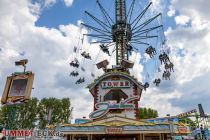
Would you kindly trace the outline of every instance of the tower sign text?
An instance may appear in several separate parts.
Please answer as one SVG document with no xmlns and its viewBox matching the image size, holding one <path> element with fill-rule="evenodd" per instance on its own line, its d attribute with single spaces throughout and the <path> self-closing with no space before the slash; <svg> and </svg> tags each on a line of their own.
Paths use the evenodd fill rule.
<svg viewBox="0 0 210 140">
<path fill-rule="evenodd" d="M 102 81 L 101 85 L 102 89 L 111 88 L 130 88 L 131 86 L 130 81 L 124 80 L 120 80 L 118 81 Z"/>
</svg>

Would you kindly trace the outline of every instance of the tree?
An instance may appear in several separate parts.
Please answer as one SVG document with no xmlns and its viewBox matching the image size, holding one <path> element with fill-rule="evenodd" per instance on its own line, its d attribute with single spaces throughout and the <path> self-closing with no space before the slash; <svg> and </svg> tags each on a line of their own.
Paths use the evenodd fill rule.
<svg viewBox="0 0 210 140">
<path fill-rule="evenodd" d="M 196 122 L 191 119 L 187 117 L 182 117 L 184 118 L 180 118 L 179 121 L 181 122 L 189 125 L 193 128 L 199 127 L 199 123 L 197 126 Z"/>
<path fill-rule="evenodd" d="M 0 125 L 5 126 L 5 125 L 7 122 L 6 123 L 8 111 L 7 107 L 3 106 L 1 106 L 0 111 Z"/>
<path fill-rule="evenodd" d="M 72 108 L 70 108 L 71 104 L 70 103 L 70 99 L 68 98 L 64 98 L 60 100 L 55 98 L 45 98 L 41 100 L 39 104 L 39 111 L 38 116 L 39 124 L 39 128 L 45 128 L 47 124 L 54 124 L 54 125 L 58 123 L 68 123 L 71 116 Z"/>
<path fill-rule="evenodd" d="M 48 124 L 66 123 L 68 123 L 71 116 L 72 110 L 70 100 L 69 98 L 58 99 L 54 98 L 44 98 L 40 101 L 36 98 L 31 98 L 28 103 L 19 105 L 12 106 L 17 109 L 16 113 L 15 122 L 15 128 L 20 129 L 32 129 L 36 127 L 44 129 Z M 8 115 L 10 112 L 11 106 L 1 106 L 0 109 L 0 126 L 9 127 L 10 121 L 9 123 Z M 50 121 L 49 120 L 49 114 L 51 114 Z"/>
<path fill-rule="evenodd" d="M 145 115 L 144 116 L 145 112 L 144 114 L 144 109 L 143 108 L 139 108 L 139 118 L 142 119 L 143 119 Z"/>
<path fill-rule="evenodd" d="M 139 119 L 145 119 L 154 118 L 158 117 L 158 113 L 157 110 L 156 110 L 149 108 L 139 108 Z"/>
<path fill-rule="evenodd" d="M 69 98 L 63 98 L 61 102 L 62 104 L 63 110 L 62 108 L 63 113 L 62 111 L 63 117 L 62 115 L 63 119 L 62 117 L 63 123 L 68 123 L 72 116 L 71 117 L 73 108 L 69 108 L 71 105 Z"/>
<path fill-rule="evenodd" d="M 31 129 L 35 128 L 37 119 L 38 107 L 37 109 L 39 101 L 37 98 L 32 98 L 28 103 L 20 105 L 18 111 L 18 120 L 17 122 L 18 128 L 25 129 Z"/>
<path fill-rule="evenodd" d="M 2 106 L 0 112 L 0 124 L 7 128 L 10 128 L 11 120 L 7 118 L 9 118 L 10 117 L 11 109 L 13 109 L 12 113 L 16 113 L 16 117 L 14 119 L 15 125 L 13 129 L 15 128 L 18 129 L 31 129 L 35 127 L 35 124 L 37 120 L 36 115 L 38 111 L 37 109 L 38 101 L 40 101 L 36 98 L 33 98 L 29 100 L 30 101 L 24 104 L 15 105 L 11 106 Z"/>
</svg>

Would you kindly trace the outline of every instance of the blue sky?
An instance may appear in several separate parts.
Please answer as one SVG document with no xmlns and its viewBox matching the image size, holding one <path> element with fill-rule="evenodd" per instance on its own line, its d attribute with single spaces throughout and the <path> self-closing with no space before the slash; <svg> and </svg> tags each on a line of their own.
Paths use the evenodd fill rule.
<svg viewBox="0 0 210 140">
<path fill-rule="evenodd" d="M 86 88 L 87 84 L 92 82 L 93 78 L 89 75 L 93 70 L 97 76 L 101 75 L 103 71 L 94 71 L 93 65 L 97 62 L 89 61 L 82 62 L 82 64 L 87 70 L 81 75 L 86 75 L 87 82 L 82 85 L 75 85 L 75 79 L 69 78 L 69 74 L 73 69 L 69 68 L 69 63 L 76 55 L 82 61 L 81 57 L 73 53 L 74 46 L 79 46 L 82 51 L 87 50 L 95 60 L 99 51 L 98 45 L 90 45 L 90 40 L 85 38 L 83 45 L 77 41 L 81 32 L 86 34 L 88 31 L 79 27 L 78 23 L 79 19 L 88 23 L 92 23 L 84 13 L 85 9 L 100 18 L 101 16 L 96 4 L 95 0 L 25 0 L 14 2 L 7 0 L 0 0 L 0 60 L 1 64 L 0 71 L 0 96 L 3 91 L 6 76 L 11 74 L 12 72 L 22 70 L 14 66 L 14 61 L 25 58 L 29 58 L 28 70 L 32 70 L 36 74 L 32 96 L 40 98 L 49 97 L 55 97 L 60 98 L 67 97 L 71 98 L 74 109 L 73 115 L 75 119 L 77 117 L 88 116 L 92 109 L 93 98 Z M 209 103 L 210 95 L 209 85 L 210 67 L 207 63 L 210 59 L 209 53 L 210 51 L 210 43 L 209 39 L 210 35 L 210 16 L 207 9 L 210 7 L 210 2 L 203 0 L 198 2 L 197 0 L 151 0 L 153 3 L 154 13 L 163 12 L 164 29 L 167 40 L 167 45 L 171 50 L 170 58 L 175 66 L 175 70 L 170 81 L 163 81 L 158 88 L 151 84 L 151 86 L 147 91 L 143 93 L 140 105 L 144 107 L 150 107 L 158 110 L 161 117 L 169 113 L 173 115 L 196 108 L 198 103 L 202 103 L 207 112 L 210 113 Z M 141 62 L 147 57 L 142 52 L 131 57 L 136 60 L 132 74 L 136 76 L 141 83 L 145 78 L 144 66 Z M 113 13 L 113 4 L 111 0 L 101 0 L 105 8 L 111 13 Z M 100 53 L 98 61 L 104 59 L 108 55 Z M 153 61 L 149 66 L 150 72 L 156 72 L 152 69 L 155 63 Z M 151 74 L 151 80 L 156 76 L 161 76 L 160 73 Z M 112 57 L 110 61 L 114 61 Z M 142 3 L 147 3 L 146 0 Z M 142 5 L 136 4 L 140 7 Z"/>
<path fill-rule="evenodd" d="M 61 1 L 60 1 L 53 5 L 47 8 L 44 8 L 41 15 L 39 19 L 36 23 L 37 26 L 56 27 L 55 28 L 62 24 L 65 25 L 70 23 L 75 24 L 77 24 L 77 21 L 83 18 L 84 16 L 84 10 L 87 10 L 92 8 L 95 3 L 93 0 L 89 0 L 88 2 L 83 0 L 77 0 L 79 1 L 74 1 L 73 5 L 70 7 L 66 7 L 65 3 Z"/>
<path fill-rule="evenodd" d="M 96 15 L 100 12 L 98 8 L 95 0 L 87 0 L 89 1 L 81 0 L 76 0 L 78 1 L 74 1 L 72 6 L 70 7 L 66 7 L 65 3 L 63 1 L 59 1 L 55 4 L 49 7 L 43 9 L 43 10 L 38 21 L 36 23 L 37 26 L 41 26 L 52 27 L 56 28 L 60 25 L 63 24 L 65 25 L 70 23 L 75 24 L 77 24 L 77 21 L 80 20 L 84 20 L 84 19 L 88 20 L 87 16 L 84 13 L 84 11 L 88 11 L 94 15 Z M 164 1 L 164 2 L 165 7 L 163 11 L 161 11 L 163 14 L 163 21 L 165 26 L 163 27 L 166 29 L 169 27 L 173 27 L 175 26 L 175 22 L 173 18 L 167 16 L 167 12 L 168 10 L 167 8 L 171 1 L 168 0 Z M 114 3 L 111 2 L 113 1 L 107 0 L 101 2 L 106 9 L 107 10 L 111 3 L 112 12 L 114 9 Z M 150 2 L 147 0 L 144 1 L 139 4 L 140 5 L 145 6 Z M 115 13 L 111 13 L 109 12 L 110 15 Z M 113 15 L 112 18 L 114 19 Z M 137 5 L 138 7 L 138 2 Z"/>
</svg>

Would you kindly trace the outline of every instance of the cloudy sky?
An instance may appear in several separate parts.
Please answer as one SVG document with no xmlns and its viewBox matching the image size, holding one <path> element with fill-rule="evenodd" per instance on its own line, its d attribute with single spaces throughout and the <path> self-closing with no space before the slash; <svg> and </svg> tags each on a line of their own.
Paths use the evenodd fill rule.
<svg viewBox="0 0 210 140">
<path fill-rule="evenodd" d="M 99 60 L 108 56 L 104 54 L 97 55 L 99 49 L 97 45 L 89 45 L 89 39 L 85 38 L 81 45 L 81 34 L 89 31 L 81 28 L 79 22 L 88 20 L 83 11 L 87 10 L 94 14 L 97 14 L 97 8 L 95 0 L 15 0 L 0 0 L 0 87 L 0 95 L 2 94 L 5 83 L 6 76 L 15 71 L 23 70 L 14 66 L 14 61 L 25 58 L 30 59 L 26 70 L 32 70 L 35 74 L 34 88 L 32 96 L 40 98 L 49 97 L 55 97 L 60 98 L 67 97 L 71 98 L 72 104 L 74 108 L 73 116 L 74 118 L 86 116 L 92 111 L 93 98 L 85 87 L 94 79 L 90 75 L 91 72 L 98 76 L 103 73 L 100 71 L 96 71 L 94 65 L 96 61 L 81 61 L 86 70 L 81 76 L 85 76 L 87 80 L 83 85 L 75 85 L 75 78 L 69 77 L 69 74 L 73 69 L 69 67 L 69 62 L 76 57 L 81 60 L 80 55 L 73 53 L 74 46 L 89 52 L 94 60 Z M 153 0 L 153 12 L 162 12 L 165 33 L 167 40 L 167 44 L 171 49 L 170 57 L 175 66 L 175 70 L 170 81 L 162 82 L 159 88 L 152 86 L 145 92 L 144 91 L 140 102 L 140 106 L 145 107 L 150 107 L 158 110 L 160 116 L 164 116 L 168 114 L 176 115 L 182 112 L 197 108 L 197 104 L 202 103 L 206 112 L 210 114 L 210 91 L 209 87 L 210 79 L 210 23 L 210 17 L 209 13 L 210 1 L 204 0 Z M 136 60 L 133 74 L 137 75 L 138 79 L 141 81 L 145 78 L 143 66 L 140 62 L 141 54 L 138 54 Z M 102 3 L 108 7 L 112 1 L 107 1 Z M 144 0 L 145 4 L 148 1 Z M 111 8 L 109 11 L 112 12 Z"/>
</svg>

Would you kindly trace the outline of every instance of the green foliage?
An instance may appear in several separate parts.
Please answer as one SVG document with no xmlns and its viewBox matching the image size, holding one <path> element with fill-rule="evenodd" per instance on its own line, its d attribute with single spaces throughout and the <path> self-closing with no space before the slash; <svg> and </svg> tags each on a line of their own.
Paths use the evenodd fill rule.
<svg viewBox="0 0 210 140">
<path fill-rule="evenodd" d="M 71 116 L 72 108 L 69 107 L 71 106 L 69 98 L 64 98 L 61 100 L 55 98 L 51 98 L 47 99 L 45 98 L 41 100 L 39 106 L 38 105 L 39 111 L 39 116 L 38 114 L 39 122 L 39 126 L 40 128 L 44 128 L 49 122 L 49 124 L 64 123 L 68 123 L 69 120 Z"/>
<path fill-rule="evenodd" d="M 139 108 L 139 119 L 145 119 L 154 118 L 158 117 L 158 113 L 157 110 L 154 110 L 150 108 Z"/>
<path fill-rule="evenodd" d="M 4 106 L 1 106 L 0 111 L 0 125 L 4 126 L 5 123 L 6 125 L 7 115 L 8 109 Z"/>
<path fill-rule="evenodd" d="M 195 122 L 189 118 L 188 117 L 184 117 L 180 119 L 180 122 L 187 124 L 194 128 L 199 127 L 199 124 L 195 124 L 197 123 Z"/>
<path fill-rule="evenodd" d="M 37 109 L 39 100 L 36 98 L 32 98 L 29 102 L 25 104 L 21 104 L 19 107 L 18 112 L 18 117 L 17 115 L 18 119 L 17 124 L 18 128 L 31 129 L 35 127 L 37 125 L 35 124 L 37 120 L 38 107 Z"/>
<path fill-rule="evenodd" d="M 32 98 L 28 103 L 15 106 L 13 106 L 17 108 L 17 113 L 15 121 L 16 122 L 15 124 L 16 128 L 21 129 L 32 129 L 36 127 L 44 129 L 48 124 L 52 124 L 56 125 L 58 123 L 68 123 L 71 117 L 72 110 L 70 100 L 69 98 L 58 99 L 54 98 L 44 98 L 40 101 L 36 98 Z M 6 126 L 10 123 L 6 120 L 8 120 L 9 108 L 8 106 L 1 106 L 0 109 L 0 125 Z M 49 117 L 49 114 L 51 114 L 51 117 Z"/>
</svg>

